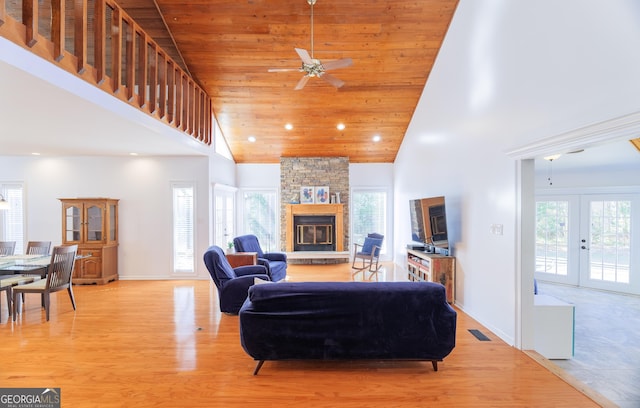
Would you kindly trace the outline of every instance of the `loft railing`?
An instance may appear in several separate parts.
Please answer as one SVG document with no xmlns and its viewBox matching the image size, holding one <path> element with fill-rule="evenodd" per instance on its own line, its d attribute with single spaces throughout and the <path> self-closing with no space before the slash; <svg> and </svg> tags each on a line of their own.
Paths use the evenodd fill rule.
<svg viewBox="0 0 640 408">
<path fill-rule="evenodd" d="M 112 0 L 0 0 L 0 35 L 54 64 L 156 118 L 206 144 L 211 145 L 212 113 L 210 98 L 180 66 L 146 34 L 144 30 L 120 7 Z"/>
</svg>

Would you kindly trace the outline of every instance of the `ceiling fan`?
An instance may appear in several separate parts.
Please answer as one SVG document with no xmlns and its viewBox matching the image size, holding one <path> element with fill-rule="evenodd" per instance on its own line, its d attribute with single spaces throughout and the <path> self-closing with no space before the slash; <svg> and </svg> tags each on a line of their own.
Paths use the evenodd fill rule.
<svg viewBox="0 0 640 408">
<path fill-rule="evenodd" d="M 314 58 L 313 30 L 314 26 L 313 15 L 313 7 L 317 0 L 306 0 L 311 7 L 311 55 L 307 50 L 299 48 L 294 48 L 302 61 L 301 68 L 271 68 L 267 72 L 280 72 L 295 71 L 304 72 L 305 74 L 299 81 L 294 89 L 299 90 L 303 88 L 311 77 L 317 77 L 322 79 L 337 88 L 343 87 L 344 82 L 338 78 L 327 73 L 326 71 L 351 66 L 353 62 L 351 58 L 345 58 L 324 62 Z"/>
</svg>

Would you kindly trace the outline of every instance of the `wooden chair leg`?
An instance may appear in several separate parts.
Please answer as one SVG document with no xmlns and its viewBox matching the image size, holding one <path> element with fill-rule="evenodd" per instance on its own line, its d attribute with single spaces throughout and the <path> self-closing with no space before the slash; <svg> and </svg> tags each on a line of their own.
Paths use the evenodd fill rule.
<svg viewBox="0 0 640 408">
<path fill-rule="evenodd" d="M 17 313 L 18 315 L 18 309 L 20 305 L 21 307 L 20 299 L 21 301 L 21 295 L 24 296 L 24 293 L 17 292 L 13 291 L 12 298 L 13 319 L 13 321 L 16 321 Z"/>
<path fill-rule="evenodd" d="M 0 291 L 6 291 L 7 302 L 8 310 L 8 316 L 11 316 L 11 306 L 10 291 L 10 287 L 6 287 L 8 288 L 4 288 L 0 289 Z M 0 312 L 0 323 L 1 321 L 1 310 Z M 1 302 L 1 298 L 0 296 L 0 300 Z"/>
<path fill-rule="evenodd" d="M 68 289 L 69 296 L 74 310 L 76 310 L 76 305 L 72 288 L 72 286 L 69 286 Z"/>
<path fill-rule="evenodd" d="M 44 302 L 44 306 L 46 315 L 46 321 L 49 321 L 50 312 L 49 314 L 50 306 L 50 294 L 48 293 L 43 293 L 42 296 Z"/>
</svg>

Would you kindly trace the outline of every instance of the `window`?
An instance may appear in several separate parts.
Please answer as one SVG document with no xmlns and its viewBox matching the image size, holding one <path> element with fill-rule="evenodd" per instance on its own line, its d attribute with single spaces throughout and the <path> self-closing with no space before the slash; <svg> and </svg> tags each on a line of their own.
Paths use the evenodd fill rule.
<svg viewBox="0 0 640 408">
<path fill-rule="evenodd" d="M 7 241 L 16 241 L 15 253 L 18 254 L 24 253 L 25 245 L 24 246 L 25 230 L 24 209 L 23 186 L 20 184 L 2 184 L 0 187 L 0 194 L 9 202 L 10 208 L 7 210 L 0 211 L 0 219 L 2 223 L 2 240 Z"/>
<path fill-rule="evenodd" d="M 568 231 L 569 227 L 569 201 L 559 200 L 557 201 L 540 201 L 536 202 L 536 272 L 541 272 L 559 275 L 567 275 L 568 271 L 568 254 L 569 244 L 568 239 L 569 235 Z"/>
<path fill-rule="evenodd" d="M 278 212 L 279 206 L 277 192 L 274 190 L 245 190 L 243 194 L 243 233 L 256 235 L 264 252 L 276 251 L 280 249 L 279 241 L 279 221 Z"/>
<path fill-rule="evenodd" d="M 173 269 L 175 273 L 194 273 L 194 190 L 193 185 L 182 183 L 180 184 L 176 183 L 172 185 L 173 203 Z"/>
<path fill-rule="evenodd" d="M 610 201 L 595 201 L 590 202 L 590 211 L 589 272 L 589 279 L 629 284 L 630 280 L 631 236 L 631 212 L 632 206 L 630 200 Z"/>
<path fill-rule="evenodd" d="M 388 236 L 387 227 L 387 199 L 388 195 L 386 189 L 355 189 L 352 191 L 351 228 L 352 243 L 363 243 L 365 238 L 368 234 L 373 232 Z M 382 243 L 381 254 L 387 253 L 387 238 Z"/>
</svg>

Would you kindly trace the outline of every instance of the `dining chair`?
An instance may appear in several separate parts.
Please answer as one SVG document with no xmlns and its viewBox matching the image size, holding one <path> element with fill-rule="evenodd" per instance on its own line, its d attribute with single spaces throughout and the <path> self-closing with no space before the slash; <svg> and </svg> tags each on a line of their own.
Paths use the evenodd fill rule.
<svg viewBox="0 0 640 408">
<path fill-rule="evenodd" d="M 16 321 L 16 315 L 21 306 L 19 301 L 21 295 L 31 293 L 37 293 L 41 295 L 42 305 L 45 309 L 46 315 L 46 320 L 49 321 L 50 313 L 50 295 L 51 293 L 67 289 L 74 311 L 76 306 L 72 288 L 72 276 L 78 245 L 70 245 L 68 246 L 55 246 L 51 255 L 51 260 L 47 270 L 47 274 L 46 278 L 30 283 L 16 286 L 12 288 L 12 292 L 13 320 Z"/>
<path fill-rule="evenodd" d="M 16 242 L 14 241 L 0 241 L 0 256 L 12 255 L 14 254 Z"/>
<path fill-rule="evenodd" d="M 34 281 L 39 278 L 35 276 L 11 275 L 0 275 L 0 294 L 5 291 L 7 301 L 8 311 L 8 315 L 11 316 L 12 310 L 12 288 L 17 285 L 22 284 L 29 283 Z M 0 323 L 1 321 L 1 312 L 0 314 Z M 1 295 L 0 298 L 1 301 Z"/>
<path fill-rule="evenodd" d="M 27 246 L 26 255 L 49 255 L 51 246 L 51 241 L 29 241 Z"/>
</svg>

